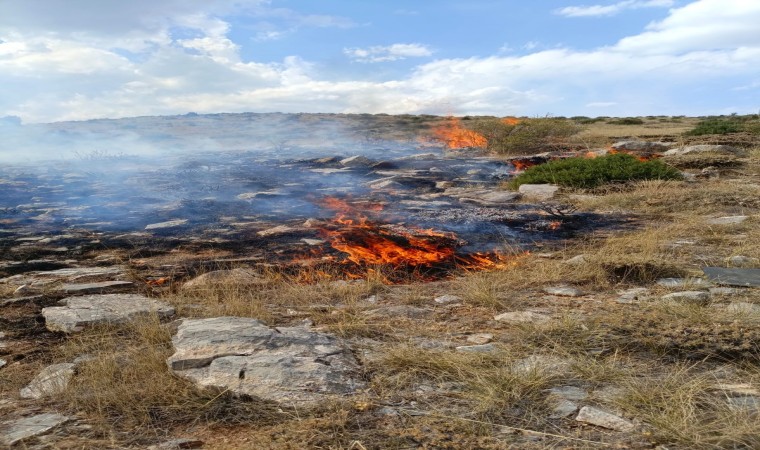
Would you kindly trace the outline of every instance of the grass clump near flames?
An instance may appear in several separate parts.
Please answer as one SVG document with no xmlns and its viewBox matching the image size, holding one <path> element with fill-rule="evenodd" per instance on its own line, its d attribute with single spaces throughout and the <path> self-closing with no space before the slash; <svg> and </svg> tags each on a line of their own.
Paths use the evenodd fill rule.
<svg viewBox="0 0 760 450">
<path fill-rule="evenodd" d="M 658 160 L 641 161 L 633 156 L 625 154 L 614 154 L 596 158 L 570 158 L 554 161 L 529 168 L 509 183 L 510 187 L 516 188 L 523 184 L 537 184 L 550 183 L 568 187 L 583 188 L 592 188 L 609 183 L 619 183 L 638 180 L 677 180 L 682 179 L 682 175 L 675 169 Z"/>
<path fill-rule="evenodd" d="M 556 148 L 570 137 L 582 130 L 582 126 L 575 121 L 564 118 L 545 117 L 533 118 L 486 118 L 467 121 L 467 127 L 483 136 L 487 142 L 486 149 L 497 154 L 521 154 L 536 153 Z"/>
</svg>

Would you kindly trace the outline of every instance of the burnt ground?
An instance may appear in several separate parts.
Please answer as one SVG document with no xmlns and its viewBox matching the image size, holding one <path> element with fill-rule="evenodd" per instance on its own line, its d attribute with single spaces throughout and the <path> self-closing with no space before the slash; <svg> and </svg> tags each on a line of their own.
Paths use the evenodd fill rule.
<svg viewBox="0 0 760 450">
<path fill-rule="evenodd" d="M 17 374 L 2 391 L 0 406 L 5 413 L 26 415 L 42 409 L 34 402 L 18 400 L 16 390 L 46 364 L 61 359 L 55 350 L 68 342 L 64 333 L 47 331 L 40 310 L 78 292 L 70 286 L 121 281 L 119 285 L 97 286 L 85 292 L 135 292 L 158 298 L 175 298 L 184 282 L 213 269 L 249 268 L 261 273 L 274 270 L 290 274 L 317 269 L 327 277 L 317 283 L 349 281 L 369 268 L 351 263 L 349 255 L 333 246 L 330 232 L 352 232 L 335 219 L 364 221 L 399 245 L 409 244 L 410 236 L 453 251 L 453 256 L 434 263 L 401 267 L 413 277 L 389 276 L 385 281 L 404 281 L 402 285 L 380 288 L 376 294 L 387 317 L 357 324 L 341 321 L 377 307 L 369 304 L 358 312 L 321 296 L 319 310 L 271 305 L 270 324 L 290 324 L 306 318 L 348 339 L 358 352 L 390 346 L 389 354 L 364 360 L 367 379 L 377 384 L 371 407 L 354 406 L 349 414 L 339 408 L 308 417 L 295 425 L 268 423 L 253 426 L 271 448 L 509 448 L 588 447 L 653 448 L 662 443 L 679 448 L 748 447 L 758 436 L 723 441 L 671 440 L 659 429 L 639 434 L 621 434 L 577 423 L 570 418 L 532 420 L 531 414 L 546 414 L 518 401 L 494 406 L 503 410 L 468 415 L 474 398 L 460 394 L 456 385 L 475 375 L 465 370 L 456 375 L 424 358 L 454 358 L 446 364 L 468 364 L 490 377 L 495 367 L 487 359 L 458 360 L 453 347 L 473 345 L 472 335 L 489 334 L 493 344 L 515 353 L 564 345 L 589 367 L 585 377 L 562 375 L 558 385 L 570 383 L 598 396 L 591 404 L 608 406 L 602 396 L 620 371 L 643 372 L 659 378 L 681 362 L 707 361 L 701 370 L 739 370 L 736 380 L 756 389 L 756 326 L 699 322 L 682 311 L 668 311 L 679 319 L 671 328 L 659 309 L 620 310 L 617 291 L 643 285 L 657 295 L 667 293 L 650 281 L 625 278 L 633 271 L 661 270 L 656 262 L 625 261 L 605 266 L 620 283 L 601 282 L 583 268 L 568 270 L 558 263 L 578 253 L 594 251 L 604 239 L 684 220 L 655 210 L 659 199 L 649 198 L 646 206 L 619 207 L 623 200 L 594 204 L 629 192 L 565 192 L 550 201 L 513 198 L 498 187 L 515 172 L 508 160 L 420 145 L 410 134 L 399 133 L 396 140 L 381 140 L 387 130 L 371 132 L 364 128 L 342 142 L 308 146 L 306 132 L 289 140 L 246 147 L 243 132 L 226 143 L 231 148 L 151 156 L 105 151 L 53 163 L 18 164 L 0 168 L 0 253 L 0 329 L 4 334 L 0 355 L 7 365 L 0 374 Z M 150 438 L 129 439 L 124 430 L 90 433 L 86 416 L 49 440 L 29 441 L 40 448 L 88 447 L 138 448 L 171 435 L 194 435 L 212 448 L 246 448 L 252 427 L 243 423 L 221 428 L 194 428 L 173 424 Z M 693 240 L 704 251 L 678 250 L 667 257 L 695 258 L 662 275 L 695 275 L 695 261 L 717 264 L 748 247 L 741 228 L 730 233 L 739 245 L 717 233 L 677 237 L 676 242 Z M 462 276 L 462 260 L 471 254 L 496 252 L 525 259 L 525 267 L 549 267 L 506 280 Z M 525 310 L 565 320 L 549 330 L 494 322 L 494 313 Z M 721 179 L 698 178 L 710 186 L 751 180 L 751 162 L 725 169 Z M 570 284 L 587 291 L 581 298 L 548 295 L 540 290 L 551 284 Z M 429 306 L 434 295 L 452 292 L 461 298 L 451 306 Z M 180 149 L 193 142 L 188 136 L 166 133 L 161 138 Z M 735 136 L 701 141 L 748 146 L 753 137 Z M 277 117 L 289 123 L 315 120 L 324 132 L 324 118 Z M 616 403 L 620 415 L 647 422 L 620 403 Z M 753 289 L 739 294 L 744 303 L 757 303 Z M 418 381 L 403 380 L 405 373 L 421 374 Z M 742 207 L 740 213 L 757 214 L 756 207 Z M 417 360 L 402 353 L 411 344 Z M 290 426 L 297 429 L 300 437 L 288 436 Z M 720 216 L 720 208 L 702 212 Z M 618 353 L 624 367 L 615 366 Z M 613 251 L 639 251 L 615 247 Z"/>
</svg>

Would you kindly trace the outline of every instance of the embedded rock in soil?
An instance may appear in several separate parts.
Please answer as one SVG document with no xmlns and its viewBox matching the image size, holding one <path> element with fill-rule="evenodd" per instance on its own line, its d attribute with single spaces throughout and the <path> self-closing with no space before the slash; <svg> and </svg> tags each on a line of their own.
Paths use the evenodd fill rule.
<svg viewBox="0 0 760 450">
<path fill-rule="evenodd" d="M 50 365 L 45 368 L 24 388 L 20 390 L 20 397 L 28 399 L 39 399 L 48 396 L 56 395 L 63 392 L 74 374 L 75 363 L 61 363 Z"/>
<path fill-rule="evenodd" d="M 710 225 L 731 225 L 738 224 L 742 223 L 750 217 L 743 215 L 739 215 L 737 216 L 727 216 L 708 219 L 707 222 Z"/>
<path fill-rule="evenodd" d="M 631 431 L 635 428 L 635 424 L 632 422 L 616 415 L 590 406 L 584 406 L 579 412 L 579 413 L 575 420 L 581 422 L 601 427 L 618 431 Z"/>
<path fill-rule="evenodd" d="M 512 323 L 544 323 L 550 320 L 550 316 L 544 314 L 531 311 L 516 311 L 512 312 L 507 312 L 494 316 L 494 320 Z"/>
<path fill-rule="evenodd" d="M 91 295 L 79 297 L 69 297 L 61 301 L 65 306 L 43 308 L 42 313 L 46 321 L 46 327 L 52 331 L 62 331 L 68 333 L 80 331 L 87 326 L 110 323 L 123 323 L 141 315 L 145 315 L 155 312 L 162 318 L 174 315 L 174 309 L 165 303 L 136 294 L 105 294 L 103 295 Z"/>
<path fill-rule="evenodd" d="M 104 281 L 106 282 L 87 283 L 65 284 L 60 289 L 66 294 L 74 295 L 91 294 L 100 294 L 122 292 L 127 289 L 133 287 L 133 283 L 129 281 Z"/>
<path fill-rule="evenodd" d="M 70 418 L 56 413 L 45 413 L 37 415 L 23 418 L 10 422 L 6 422 L 0 429 L 0 444 L 11 446 L 26 439 L 44 434 L 56 427 L 70 420 Z"/>
<path fill-rule="evenodd" d="M 570 287 L 564 286 L 558 286 L 556 287 L 547 287 L 543 289 L 544 292 L 551 295 L 560 296 L 575 297 L 579 297 L 584 295 L 584 293 L 578 289 Z"/>
<path fill-rule="evenodd" d="M 703 291 L 684 291 L 682 292 L 676 292 L 665 295 L 661 297 L 662 300 L 669 301 L 676 301 L 684 303 L 705 304 L 709 302 L 710 298 L 710 293 Z"/>
<path fill-rule="evenodd" d="M 356 360 L 337 338 L 302 327 L 271 328 L 254 319 L 235 317 L 218 317 L 209 319 L 183 320 L 172 340 L 176 352 L 166 360 L 173 372 L 202 386 L 226 389 L 236 394 L 249 395 L 282 403 L 289 406 L 315 405 L 330 396 L 351 394 L 365 385 L 355 376 L 358 369 Z"/>
<path fill-rule="evenodd" d="M 760 287 L 760 269 L 731 268 L 709 267 L 703 267 L 702 270 L 709 279 L 719 285 L 753 287 Z"/>
</svg>

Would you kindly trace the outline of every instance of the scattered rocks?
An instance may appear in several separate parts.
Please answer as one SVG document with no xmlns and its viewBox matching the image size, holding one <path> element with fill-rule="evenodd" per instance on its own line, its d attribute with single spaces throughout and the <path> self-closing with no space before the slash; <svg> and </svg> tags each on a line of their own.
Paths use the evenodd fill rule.
<svg viewBox="0 0 760 450">
<path fill-rule="evenodd" d="M 550 316 L 541 313 L 525 310 L 527 311 L 517 311 L 504 313 L 494 316 L 494 320 L 503 322 L 512 323 L 544 323 L 550 321 Z"/>
<path fill-rule="evenodd" d="M 708 303 L 710 299 L 710 293 L 703 291 L 684 291 L 680 292 L 676 292 L 664 295 L 660 298 L 665 301 L 675 301 L 683 303 L 691 303 L 696 304 L 703 305 Z"/>
<path fill-rule="evenodd" d="M 187 224 L 189 220 L 185 219 L 176 219 L 173 220 L 157 223 L 146 225 L 144 229 L 149 231 L 150 230 L 157 230 L 180 227 Z"/>
<path fill-rule="evenodd" d="M 69 363 L 62 363 L 49 366 L 45 368 L 24 388 L 20 390 L 20 397 L 28 399 L 38 399 L 59 394 L 63 392 L 74 374 L 75 364 Z"/>
<path fill-rule="evenodd" d="M 202 386 L 227 389 L 234 393 L 254 396 L 288 405 L 314 405 L 324 400 L 326 396 L 351 394 L 365 385 L 355 376 L 358 366 L 352 355 L 331 335 L 315 332 L 303 327 L 271 328 L 254 319 L 235 317 L 218 317 L 209 319 L 183 320 L 172 340 L 176 352 L 168 358 L 167 363 L 173 372 Z"/>
<path fill-rule="evenodd" d="M 166 303 L 135 294 L 104 294 L 65 298 L 61 301 L 65 306 L 43 308 L 42 313 L 46 321 L 46 327 L 52 331 L 62 331 L 68 333 L 80 331 L 87 326 L 110 323 L 122 323 L 141 315 L 155 313 L 164 318 L 174 314 L 174 309 Z"/>
<path fill-rule="evenodd" d="M 618 431 L 626 432 L 634 430 L 636 426 L 633 422 L 616 415 L 594 407 L 588 406 L 584 406 L 579 412 L 578 416 L 575 419 L 576 421 Z"/>
<path fill-rule="evenodd" d="M 572 297 L 579 297 L 585 294 L 579 289 L 567 286 L 556 286 L 554 287 L 547 287 L 543 288 L 544 292 L 550 295 Z"/>
<path fill-rule="evenodd" d="M 6 422 L 0 431 L 0 443 L 9 447 L 26 439 L 33 437 L 42 435 L 63 424 L 70 420 L 70 418 L 56 413 L 46 413 L 20 419 L 10 422 Z"/>
<path fill-rule="evenodd" d="M 705 222 L 710 225 L 731 225 L 740 224 L 747 220 L 750 216 L 741 215 L 736 216 L 726 216 L 709 219 Z"/>
<path fill-rule="evenodd" d="M 545 201 L 553 198 L 559 189 L 559 186 L 551 184 L 521 184 L 518 190 L 525 198 L 536 201 Z"/>
</svg>

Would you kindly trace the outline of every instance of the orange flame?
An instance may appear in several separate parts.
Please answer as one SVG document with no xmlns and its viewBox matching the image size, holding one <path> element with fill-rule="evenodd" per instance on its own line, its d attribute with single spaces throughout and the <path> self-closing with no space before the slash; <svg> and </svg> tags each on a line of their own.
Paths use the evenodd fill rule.
<svg viewBox="0 0 760 450">
<path fill-rule="evenodd" d="M 450 117 L 446 125 L 439 127 L 434 130 L 434 137 L 445 144 L 447 148 L 451 149 L 466 148 L 470 147 L 475 148 L 486 148 L 488 143 L 487 139 L 482 135 L 474 131 L 462 127 L 460 119 L 454 117 Z"/>
<path fill-rule="evenodd" d="M 518 124 L 521 122 L 518 118 L 509 116 L 511 117 L 506 117 L 500 120 L 504 123 L 504 124 L 513 126 Z"/>
</svg>

